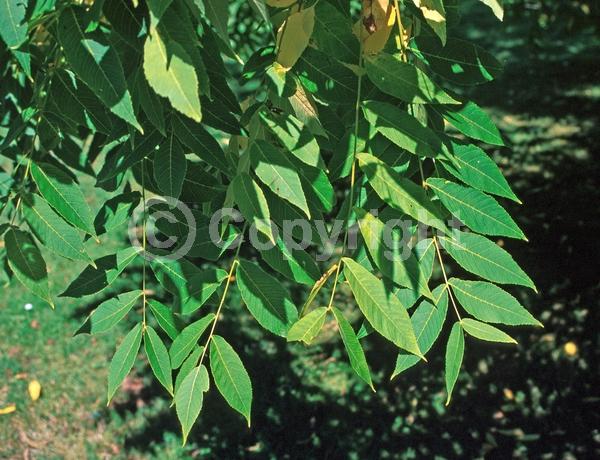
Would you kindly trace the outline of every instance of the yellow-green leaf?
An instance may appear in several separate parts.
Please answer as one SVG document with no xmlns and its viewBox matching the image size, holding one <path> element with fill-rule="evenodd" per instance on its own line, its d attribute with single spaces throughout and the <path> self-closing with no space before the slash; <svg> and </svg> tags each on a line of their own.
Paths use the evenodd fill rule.
<svg viewBox="0 0 600 460">
<path fill-rule="evenodd" d="M 464 333 L 460 322 L 456 322 L 453 326 L 447 343 L 445 358 L 445 378 L 447 394 L 446 406 L 449 404 L 454 387 L 458 377 L 464 354 Z"/>
<path fill-rule="evenodd" d="M 167 390 L 173 396 L 173 387 L 171 366 L 168 352 L 166 347 L 163 342 L 154 329 L 150 326 L 146 326 L 144 333 L 144 345 L 146 354 L 152 370 L 154 374 L 159 381 Z"/>
<path fill-rule="evenodd" d="M 298 341 L 302 341 L 307 344 L 310 344 L 319 333 L 324 325 L 328 309 L 325 307 L 319 307 L 309 313 L 294 323 L 288 332 L 287 337 L 287 342 Z"/>
<path fill-rule="evenodd" d="M 177 415 L 182 427 L 183 440 L 183 444 L 185 444 L 192 427 L 199 415 L 202 407 L 204 388 L 207 388 L 209 380 L 208 373 L 206 366 L 202 365 L 194 368 L 185 378 L 182 382 L 175 396 L 175 403 Z"/>
<path fill-rule="evenodd" d="M 374 390 L 372 381 L 369 369 L 363 349 L 351 325 L 347 320 L 339 309 L 333 307 L 333 312 L 339 327 L 340 334 L 349 358 L 351 366 L 360 378 L 362 379 Z"/>
<path fill-rule="evenodd" d="M 385 286 L 382 280 L 378 279 L 366 269 L 352 259 L 345 258 L 341 260 L 344 265 L 344 273 L 349 284 L 357 304 L 365 317 L 376 331 L 399 347 L 422 357 L 410 319 L 405 307 L 399 301 Z"/>
<path fill-rule="evenodd" d="M 509 343 L 517 344 L 517 341 L 499 329 L 493 326 L 470 318 L 465 318 L 461 320 L 462 327 L 468 334 L 476 338 L 487 341 Z"/>
<path fill-rule="evenodd" d="M 142 341 L 142 324 L 138 322 L 130 331 L 119 345 L 110 363 L 108 378 L 108 401 L 109 403 L 116 391 L 133 366 Z"/>
<path fill-rule="evenodd" d="M 144 73 L 150 85 L 156 93 L 168 99 L 174 108 L 197 122 L 201 122 L 202 116 L 198 86 L 198 78 L 191 59 L 184 49 L 177 42 L 165 42 L 157 30 L 153 29 L 147 38 L 144 47 Z"/>
<path fill-rule="evenodd" d="M 250 427 L 252 397 L 252 385 L 248 374 L 241 360 L 236 352 L 226 340 L 218 335 L 214 335 L 210 344 L 210 366 L 214 381 L 216 386 L 229 405 L 245 417 Z"/>
</svg>

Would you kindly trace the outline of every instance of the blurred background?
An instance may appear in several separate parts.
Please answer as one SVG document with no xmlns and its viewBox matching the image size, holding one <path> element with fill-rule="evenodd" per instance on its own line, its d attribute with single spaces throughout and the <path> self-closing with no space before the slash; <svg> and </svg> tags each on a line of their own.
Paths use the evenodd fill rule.
<svg viewBox="0 0 600 460">
<path fill-rule="evenodd" d="M 414 367 L 389 383 L 395 353 L 389 345 L 372 337 L 364 343 L 374 374 L 375 394 L 355 377 L 341 352 L 338 334 L 326 330 L 313 347 L 290 346 L 263 333 L 243 310 L 238 297 L 232 296 L 220 328 L 243 357 L 254 384 L 253 423 L 251 429 L 227 407 L 217 392 L 209 392 L 200 418 L 186 446 L 182 448 L 178 422 L 168 400 L 141 359 L 110 406 L 105 403 L 107 366 L 114 349 L 114 336 L 72 336 L 90 310 L 112 293 L 85 302 L 68 300 L 58 302 L 56 312 L 39 303 L 16 283 L 8 287 L 0 279 L 0 410 L 14 404 L 16 411 L 0 415 L 0 458 L 178 459 L 207 458 L 307 459 L 518 458 L 571 459 L 600 458 L 600 334 L 600 250 L 597 240 L 600 229 L 600 3 L 596 0 L 505 0 L 506 15 L 502 24 L 480 3 L 465 2 L 461 30 L 453 32 L 476 42 L 507 63 L 503 76 L 490 84 L 475 88 L 469 96 L 492 114 L 507 139 L 508 148 L 485 148 L 502 168 L 523 204 L 508 208 L 531 242 L 501 241 L 536 282 L 540 294 L 517 289 L 511 291 L 546 327 L 542 329 L 523 328 L 513 333 L 520 345 L 505 347 L 467 340 L 464 366 L 450 407 L 444 405 L 443 354 L 445 338 L 438 339 L 427 364 Z M 245 1 L 238 0 L 232 7 L 236 13 L 234 41 L 253 34 L 252 17 Z M 55 266 L 50 279 L 63 286 L 83 269 L 67 261 Z M 140 282 L 140 267 L 131 266 L 111 293 Z M 34 378 L 42 384 L 41 398 L 33 403 L 26 387 Z M 124 230 L 111 239 L 113 246 L 126 245 Z M 106 254 L 109 248 L 91 244 L 93 256 Z M 97 207 L 104 196 L 89 197 Z"/>
</svg>

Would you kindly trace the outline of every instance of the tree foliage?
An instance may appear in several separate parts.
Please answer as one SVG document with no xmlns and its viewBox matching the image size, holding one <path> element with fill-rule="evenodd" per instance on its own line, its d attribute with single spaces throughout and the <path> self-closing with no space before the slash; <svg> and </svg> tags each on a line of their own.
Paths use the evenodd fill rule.
<svg viewBox="0 0 600 460">
<path fill-rule="evenodd" d="M 399 349 L 392 378 L 423 360 L 444 328 L 451 331 L 446 349 L 446 382 L 449 402 L 465 352 L 465 334 L 479 340 L 515 343 L 499 326 L 540 325 L 502 285 L 536 286 L 509 254 L 489 237 L 527 238 L 499 201 L 505 199 L 520 202 L 481 144 L 504 145 L 503 137 L 484 110 L 464 96 L 464 87 L 486 83 L 501 72 L 502 64 L 479 46 L 451 36 L 458 21 L 457 0 L 365 0 L 358 2 L 339 0 L 160 1 L 98 0 L 81 4 L 58 0 L 5 0 L 0 3 L 2 137 L 0 151 L 8 167 L 0 172 L 2 269 L 53 307 L 57 298 L 47 283 L 54 255 L 89 264 L 59 295 L 81 298 L 107 289 L 137 257 L 143 259 L 142 285 L 99 304 L 78 332 L 105 333 L 127 316 L 137 318 L 135 325 L 118 343 L 109 371 L 109 402 L 142 351 L 158 381 L 173 398 L 185 439 L 202 409 L 203 393 L 214 389 L 251 424 L 253 376 L 243 366 L 243 350 L 236 350 L 217 331 L 231 289 L 237 289 L 250 314 L 269 333 L 310 345 L 326 324 L 335 324 L 357 377 L 373 386 L 363 342 L 378 333 Z M 86 254 L 86 243 L 111 238 L 133 220 L 136 225 L 128 232 L 142 242 L 94 261 Z M 80 183 L 90 180 L 113 196 L 98 209 L 92 209 Z M 169 197 L 156 207 L 171 217 L 149 224 L 151 196 Z M 155 233 L 174 238 L 166 249 L 149 248 Z M 164 289 L 164 295 L 146 290 L 146 278 L 154 276 Z M 503 15 L 501 1 L 482 0 L 500 20 Z M 447 278 L 445 266 L 455 261 L 463 278 Z M 213 223 L 215 212 L 235 207 L 242 215 L 231 214 Z M 342 305 L 338 294 L 346 288 L 357 305 Z M 352 325 L 350 309 L 361 311 L 362 324 Z M 251 21 L 236 23 L 241 11 L 252 12 Z M 457 219 L 464 224 L 463 232 L 454 228 Z M 338 228 L 340 241 L 328 239 Z M 302 219 L 306 226 L 288 226 Z"/>
</svg>

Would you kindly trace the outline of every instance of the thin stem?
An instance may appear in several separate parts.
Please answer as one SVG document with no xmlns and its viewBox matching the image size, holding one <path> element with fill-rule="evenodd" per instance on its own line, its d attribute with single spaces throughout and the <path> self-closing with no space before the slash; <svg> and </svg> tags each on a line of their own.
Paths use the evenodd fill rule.
<svg viewBox="0 0 600 460">
<path fill-rule="evenodd" d="M 146 327 L 146 267 L 147 263 L 146 254 L 146 225 L 147 227 L 146 215 L 147 209 L 146 211 L 145 176 L 145 170 L 144 166 L 145 162 L 144 158 L 141 165 L 142 187 L 143 215 L 142 218 L 142 239 L 143 261 L 142 295 L 143 296 L 142 317 L 142 322 L 144 331 Z"/>
<path fill-rule="evenodd" d="M 352 161 L 348 211 L 345 220 L 346 231 L 345 232 L 340 259 L 337 265 L 332 289 L 327 309 L 331 309 L 333 302 L 339 278 L 340 271 L 343 264 L 342 260 L 346 252 L 349 232 L 349 224 L 352 213 L 354 200 L 354 192 L 356 177 L 356 157 L 358 145 L 359 117 L 362 93 L 363 63 L 363 59 L 362 20 L 364 16 L 364 9 L 361 9 L 361 25 L 360 30 L 361 32 L 359 54 L 359 61 L 358 65 L 359 69 L 357 88 L 357 95 L 355 103 L 354 134 L 353 157 Z"/>
<path fill-rule="evenodd" d="M 230 269 L 228 273 L 226 284 L 217 309 L 214 320 L 213 320 L 209 334 L 204 346 L 199 362 L 198 366 L 202 365 L 205 356 L 215 331 L 217 323 L 220 317 L 221 311 L 225 303 L 226 297 L 236 268 L 239 263 L 239 253 L 242 245 L 241 242 L 238 246 L 232 263 Z M 245 223 L 240 236 L 243 237 L 248 223 Z"/>
<path fill-rule="evenodd" d="M 400 45 L 401 55 L 403 60 L 406 60 L 406 47 L 404 41 L 404 31 L 403 26 L 401 21 L 400 10 L 398 0 L 394 0 L 394 5 L 396 16 L 396 20 L 398 24 L 398 40 Z"/>
<path fill-rule="evenodd" d="M 452 291 L 449 284 L 447 276 L 445 270 L 441 253 L 437 240 L 437 236 L 433 236 L 433 240 L 436 250 L 437 255 L 441 268 L 444 280 L 448 294 L 456 314 L 460 323 L 462 321 L 461 316 L 458 309 L 454 299 Z"/>
<path fill-rule="evenodd" d="M 311 290 L 308 297 L 303 306 L 299 315 L 299 319 L 303 317 L 306 311 L 320 290 L 327 281 L 332 274 L 337 271 L 339 264 L 335 263 L 327 270 L 315 284 Z"/>
<path fill-rule="evenodd" d="M 459 311 L 455 302 L 451 288 L 449 284 L 442 257 L 438 242 L 435 234 L 432 239 L 435 247 L 438 260 L 440 264 L 444 280 L 445 286 L 456 314 L 459 321 L 461 321 L 461 317 Z M 419 168 L 422 181 L 423 188 L 427 191 L 422 165 L 421 159 L 419 157 L 418 160 Z"/>
<path fill-rule="evenodd" d="M 23 179 L 23 184 L 27 180 L 30 172 L 31 166 L 31 154 L 38 136 L 36 128 L 36 133 L 34 137 L 32 142 L 32 146 L 25 157 L 29 157 L 27 165 Z M 13 225 L 17 215 L 19 211 L 20 206 L 22 202 L 22 195 L 20 192 L 15 208 L 14 213 L 11 219 L 10 225 Z M 40 118 L 41 120 L 41 115 Z M 39 119 L 38 122 L 39 124 Z"/>
<path fill-rule="evenodd" d="M 422 182 L 422 187 L 425 189 L 427 189 L 426 183 L 423 170 L 422 163 L 421 159 L 419 157 L 418 161 L 419 169 Z"/>
</svg>

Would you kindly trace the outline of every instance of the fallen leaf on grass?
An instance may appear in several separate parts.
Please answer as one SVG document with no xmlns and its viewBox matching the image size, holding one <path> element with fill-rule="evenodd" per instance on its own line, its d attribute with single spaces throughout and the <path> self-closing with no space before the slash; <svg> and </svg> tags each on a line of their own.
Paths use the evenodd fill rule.
<svg viewBox="0 0 600 460">
<path fill-rule="evenodd" d="M 4 415 L 9 414 L 16 411 L 16 406 L 15 404 L 11 404 L 0 408 L 0 415 Z"/>
<path fill-rule="evenodd" d="M 36 401 L 40 398 L 42 388 L 40 382 L 36 380 L 33 380 L 29 382 L 28 389 L 29 394 L 32 401 Z"/>
</svg>

